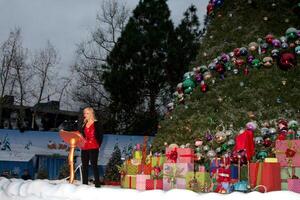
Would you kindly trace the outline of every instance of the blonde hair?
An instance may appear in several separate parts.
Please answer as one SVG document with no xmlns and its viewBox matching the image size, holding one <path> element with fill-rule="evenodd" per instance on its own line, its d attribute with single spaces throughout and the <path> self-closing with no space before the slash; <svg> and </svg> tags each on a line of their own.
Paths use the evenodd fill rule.
<svg viewBox="0 0 300 200">
<path fill-rule="evenodd" d="M 94 119 L 94 121 L 97 121 L 97 118 L 96 118 L 94 109 L 91 107 L 87 107 L 83 109 L 83 111 L 86 110 L 90 111 Z"/>
</svg>

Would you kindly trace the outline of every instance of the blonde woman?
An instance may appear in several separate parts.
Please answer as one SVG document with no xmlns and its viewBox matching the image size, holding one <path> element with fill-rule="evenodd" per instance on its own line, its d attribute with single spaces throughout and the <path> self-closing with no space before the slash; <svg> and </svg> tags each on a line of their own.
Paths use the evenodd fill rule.
<svg viewBox="0 0 300 200">
<path fill-rule="evenodd" d="M 89 107 L 88 107 L 83 110 L 83 124 L 81 130 L 82 135 L 83 135 L 86 140 L 85 144 L 81 149 L 82 171 L 82 183 L 84 184 L 88 184 L 88 170 L 89 162 L 90 162 L 92 167 L 95 180 L 95 187 L 100 187 L 99 173 L 98 166 L 97 162 L 98 162 L 99 149 L 101 145 L 103 136 L 103 133 L 101 128 L 101 124 L 96 120 L 95 115 L 93 108 Z"/>
</svg>

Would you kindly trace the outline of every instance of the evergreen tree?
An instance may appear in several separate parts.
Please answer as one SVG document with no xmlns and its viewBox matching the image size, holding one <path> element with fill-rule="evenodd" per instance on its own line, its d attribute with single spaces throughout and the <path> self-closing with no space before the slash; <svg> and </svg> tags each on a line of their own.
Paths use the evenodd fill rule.
<svg viewBox="0 0 300 200">
<path fill-rule="evenodd" d="M 175 30 L 175 36 L 171 43 L 173 47 L 171 52 L 170 50 L 170 64 L 168 69 L 168 73 L 170 78 L 170 83 L 174 88 L 182 79 L 183 74 L 189 70 L 189 66 L 192 61 L 194 61 L 197 55 L 200 44 L 200 33 L 201 35 L 200 27 L 200 23 L 198 17 L 196 13 L 198 9 L 192 4 L 184 13 L 184 17 L 181 22 Z"/>
<path fill-rule="evenodd" d="M 212 78 L 207 78 L 206 82 L 208 86 L 207 92 L 202 92 L 199 83 L 191 95 L 184 95 L 185 100 L 185 104 L 177 105 L 173 112 L 167 116 L 160 123 L 160 128 L 153 142 L 153 150 L 163 150 L 165 142 L 181 144 L 189 143 L 193 144 L 196 139 L 200 139 L 208 143 L 210 148 L 215 150 L 224 143 L 208 142 L 207 135 L 215 138 L 216 133 L 218 132 L 217 128 L 220 124 L 224 124 L 225 130 L 232 129 L 232 134 L 236 135 L 250 121 L 256 121 L 259 127 L 255 132 L 255 137 L 263 136 L 261 129 L 266 124 L 270 124 L 270 128 L 276 128 L 274 121 L 280 118 L 284 118 L 290 120 L 299 120 L 300 115 L 299 106 L 300 83 L 299 56 L 297 58 L 298 62 L 298 66 L 288 71 L 284 71 L 278 68 L 276 61 L 276 56 L 273 57 L 273 65 L 268 67 L 263 66 L 263 59 L 272 55 L 273 46 L 269 44 L 266 53 L 251 52 L 248 48 L 249 43 L 262 41 L 262 43 L 266 43 L 265 36 L 271 33 L 276 38 L 281 38 L 289 27 L 294 27 L 299 30 L 299 17 L 295 14 L 291 12 L 291 8 L 297 3 L 289 1 L 279 0 L 272 3 L 269 1 L 256 1 L 256 8 L 242 1 L 224 1 L 224 4 L 216 11 L 215 16 L 208 22 L 206 35 L 201 40 L 197 59 L 197 65 L 204 65 L 212 67 Z M 238 68 L 238 65 L 230 62 L 225 71 L 225 75 L 224 79 L 219 78 L 220 76 L 214 67 L 216 59 L 221 57 L 222 52 L 230 54 L 235 48 L 240 48 L 244 46 L 248 53 L 247 56 L 242 56 L 236 58 L 244 61 L 242 68 L 238 69 L 236 74 L 228 68 Z M 248 55 L 252 55 L 259 60 L 260 65 L 257 68 L 246 60 Z M 293 48 L 284 49 L 278 48 L 282 51 L 293 51 Z M 258 152 L 263 145 L 257 145 Z M 232 61 L 236 59 L 234 56 L 229 58 Z M 267 12 L 266 7 L 271 7 Z"/>
<path fill-rule="evenodd" d="M 122 164 L 121 155 L 121 151 L 118 146 L 118 144 L 116 144 L 114 148 L 113 152 L 109 161 L 106 166 L 104 180 L 107 181 L 112 181 L 116 182 L 120 181 L 120 174 L 117 166 L 121 166 Z"/>
<path fill-rule="evenodd" d="M 133 12 L 133 16 L 130 19 L 117 43 L 108 57 L 107 62 L 106 71 L 103 76 L 105 83 L 105 87 L 110 94 L 112 99 L 111 110 L 115 113 L 115 117 L 123 126 L 123 130 L 135 132 L 148 130 L 155 131 L 158 117 L 157 102 L 163 103 L 163 94 L 168 85 L 166 75 L 166 69 L 168 65 L 169 43 L 174 30 L 173 25 L 170 19 L 170 12 L 165 0 L 142 0 L 138 5 Z"/>
</svg>

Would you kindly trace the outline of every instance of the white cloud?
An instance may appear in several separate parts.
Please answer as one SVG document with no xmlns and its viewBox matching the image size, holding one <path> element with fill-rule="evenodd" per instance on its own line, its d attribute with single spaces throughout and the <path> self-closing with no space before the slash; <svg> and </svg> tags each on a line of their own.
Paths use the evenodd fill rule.
<svg viewBox="0 0 300 200">
<path fill-rule="evenodd" d="M 49 39 L 59 52 L 61 59 L 60 67 L 64 69 L 72 63 L 76 46 L 79 42 L 87 38 L 90 32 L 95 28 L 97 11 L 99 11 L 102 0 L 0 0 L 0 43 L 7 39 L 10 31 L 15 27 L 21 27 L 22 31 L 23 41 L 24 46 L 32 50 L 36 50 L 45 46 L 47 41 Z M 208 0 L 169 0 L 168 3 L 171 10 L 171 14 L 172 20 L 176 23 L 178 23 L 182 17 L 184 11 L 193 3 L 199 10 L 199 17 L 202 18 L 205 13 Z M 139 0 L 121 0 L 132 10 L 137 4 Z"/>
</svg>

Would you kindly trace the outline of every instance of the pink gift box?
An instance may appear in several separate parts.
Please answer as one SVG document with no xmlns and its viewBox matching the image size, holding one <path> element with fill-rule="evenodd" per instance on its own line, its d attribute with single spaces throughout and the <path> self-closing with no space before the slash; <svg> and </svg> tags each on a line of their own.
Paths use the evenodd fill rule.
<svg viewBox="0 0 300 200">
<path fill-rule="evenodd" d="M 300 140 L 277 140 L 276 143 L 275 147 L 276 151 L 276 157 L 281 166 L 282 167 L 286 167 L 290 166 L 299 167 L 300 165 Z"/>
<path fill-rule="evenodd" d="M 150 179 L 150 175 L 136 175 L 136 189 L 138 190 L 142 190 L 140 191 L 146 190 L 146 180 L 149 179 Z"/>
<path fill-rule="evenodd" d="M 300 193 L 300 179 L 287 179 L 288 186 L 288 190 L 295 192 Z"/>
<path fill-rule="evenodd" d="M 179 148 L 175 149 L 177 150 L 177 158 L 176 163 L 194 163 L 194 159 L 195 155 L 194 154 L 194 150 L 191 148 Z M 170 154 L 173 149 L 174 151 L 173 147 L 172 149 L 170 148 L 166 148 L 166 155 Z M 168 159 L 165 161 L 168 163 L 172 163 L 172 161 Z"/>
<path fill-rule="evenodd" d="M 163 181 L 163 190 L 168 190 L 176 188 L 179 189 L 186 189 L 186 182 L 185 178 L 176 178 L 176 182 L 175 185 L 172 186 L 172 183 L 168 180 L 170 179 L 164 178 Z"/>
</svg>

